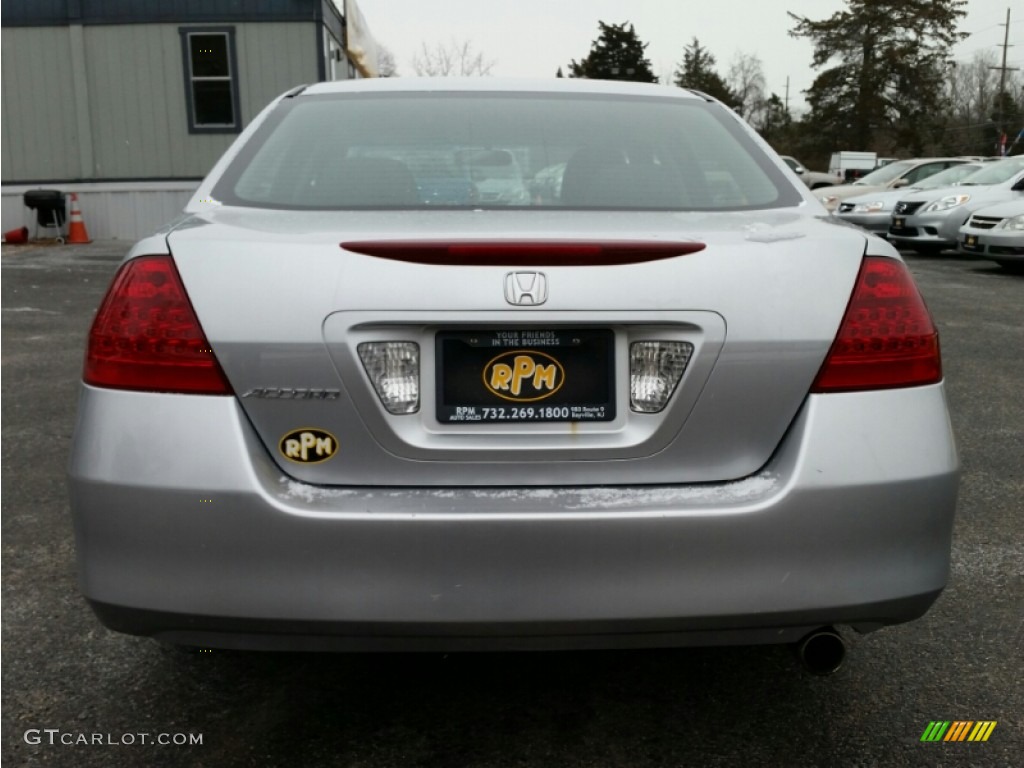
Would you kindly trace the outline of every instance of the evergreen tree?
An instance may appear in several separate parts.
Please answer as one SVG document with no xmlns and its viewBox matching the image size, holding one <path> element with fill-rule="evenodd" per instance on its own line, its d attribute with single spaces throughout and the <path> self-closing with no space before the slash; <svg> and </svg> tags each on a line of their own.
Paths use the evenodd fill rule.
<svg viewBox="0 0 1024 768">
<path fill-rule="evenodd" d="M 936 124 L 934 118 L 942 114 L 943 85 L 953 45 L 965 36 L 957 31 L 957 23 L 965 14 L 966 0 L 846 0 L 847 8 L 820 22 L 790 13 L 796 24 L 790 35 L 810 39 L 814 45 L 813 68 L 824 68 L 807 92 L 812 121 L 820 129 L 820 138 L 835 147 L 869 150 L 885 144 L 916 153 L 924 145 Z"/>
<path fill-rule="evenodd" d="M 718 99 L 731 106 L 735 106 L 738 100 L 715 69 L 716 61 L 714 55 L 700 45 L 699 41 L 695 36 L 691 44 L 685 47 L 683 61 L 676 73 L 673 83 L 678 87 L 695 89 Z"/>
<path fill-rule="evenodd" d="M 597 40 L 593 41 L 590 53 L 579 62 L 573 60 L 569 66 L 569 77 L 610 80 L 620 80 L 655 83 L 658 79 L 653 73 L 650 62 L 645 56 L 646 43 L 642 43 L 636 34 L 633 25 L 627 22 L 621 25 L 609 24 L 598 21 L 600 33 Z"/>
</svg>

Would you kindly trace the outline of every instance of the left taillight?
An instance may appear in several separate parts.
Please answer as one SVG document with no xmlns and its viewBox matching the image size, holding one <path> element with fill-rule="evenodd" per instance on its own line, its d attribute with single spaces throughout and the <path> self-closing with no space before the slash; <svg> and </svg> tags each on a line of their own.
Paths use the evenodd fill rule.
<svg viewBox="0 0 1024 768">
<path fill-rule="evenodd" d="M 173 261 L 167 254 L 134 258 L 121 267 L 99 309 L 90 331 L 83 377 L 85 383 L 96 387 L 189 394 L 228 395 L 231 389 L 201 327 Z"/>
</svg>

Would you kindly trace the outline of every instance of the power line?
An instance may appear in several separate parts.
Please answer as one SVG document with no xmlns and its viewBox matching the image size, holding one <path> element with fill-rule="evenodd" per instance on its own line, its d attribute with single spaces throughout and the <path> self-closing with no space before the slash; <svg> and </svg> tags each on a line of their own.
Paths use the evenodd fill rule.
<svg viewBox="0 0 1024 768">
<path fill-rule="evenodd" d="M 973 36 L 996 28 L 1003 25 L 998 23 L 973 32 L 967 33 L 964 39 L 966 39 Z"/>
</svg>

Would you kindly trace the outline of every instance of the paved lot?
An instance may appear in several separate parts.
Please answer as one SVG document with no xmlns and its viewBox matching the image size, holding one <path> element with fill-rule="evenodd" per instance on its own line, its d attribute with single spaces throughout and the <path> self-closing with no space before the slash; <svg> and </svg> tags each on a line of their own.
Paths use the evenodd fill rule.
<svg viewBox="0 0 1024 768">
<path fill-rule="evenodd" d="M 951 406 L 964 469 L 951 586 L 924 620 L 852 640 L 846 667 L 828 679 L 802 674 L 785 647 L 515 655 L 327 656 L 214 653 L 180 657 L 148 641 L 111 634 L 96 622 L 75 589 L 72 539 L 63 479 L 85 331 L 126 243 L 58 248 L 3 248 L 2 264 L 3 759 L 11 765 L 94 766 L 424 766 L 451 768 L 466 766 L 761 766 L 1020 765 L 1024 747 L 1024 314 L 1024 280 L 981 262 L 907 257 L 941 328 Z M 919 738 L 929 720 L 998 720 L 986 744 L 921 744 Z M 201 746 L 141 744 L 143 732 L 148 742 L 161 734 L 201 734 Z M 74 740 L 135 741 L 116 745 L 59 744 L 61 736 Z M 39 729 L 40 744 L 25 743 L 28 729 Z M 44 729 L 61 729 L 52 746 Z"/>
</svg>

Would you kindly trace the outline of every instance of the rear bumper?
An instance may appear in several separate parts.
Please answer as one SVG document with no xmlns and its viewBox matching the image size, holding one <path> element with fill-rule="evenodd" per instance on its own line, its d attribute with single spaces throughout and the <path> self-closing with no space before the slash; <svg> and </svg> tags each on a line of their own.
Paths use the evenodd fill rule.
<svg viewBox="0 0 1024 768">
<path fill-rule="evenodd" d="M 69 479 L 81 586 L 104 623 L 115 629 L 176 642 L 226 647 L 365 650 L 652 646 L 739 642 L 789 642 L 821 624 L 845 623 L 864 631 L 916 618 L 933 602 L 947 581 L 958 468 L 941 385 L 926 388 L 810 397 L 775 456 L 762 472 L 742 481 L 709 485 L 584 488 L 320 488 L 290 481 L 272 464 L 233 399 L 83 390 Z"/>
<path fill-rule="evenodd" d="M 247 619 L 161 612 L 89 601 L 104 626 L 124 633 L 151 636 L 171 644 L 246 650 L 281 651 L 384 652 L 425 652 L 655 648 L 711 645 L 795 643 L 822 625 L 849 623 L 864 632 L 923 616 L 941 591 L 874 604 L 849 606 L 823 612 L 803 611 L 730 617 L 713 616 L 676 619 L 560 622 L 464 623 L 306 621 L 271 619 Z M 878 617 L 865 623 L 864 616 Z"/>
</svg>

